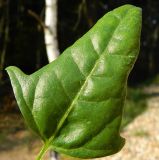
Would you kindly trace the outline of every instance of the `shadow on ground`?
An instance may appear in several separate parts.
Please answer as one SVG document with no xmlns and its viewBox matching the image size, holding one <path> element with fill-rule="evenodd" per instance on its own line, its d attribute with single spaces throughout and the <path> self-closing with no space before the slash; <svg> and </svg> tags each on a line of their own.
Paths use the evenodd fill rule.
<svg viewBox="0 0 159 160">
<path fill-rule="evenodd" d="M 150 87 L 134 88 L 129 88 L 128 90 L 127 97 L 124 109 L 124 113 L 123 117 L 122 128 L 123 128 L 134 120 L 134 119 L 145 111 L 146 111 L 147 107 L 147 103 L 148 99 L 152 98 L 159 97 L 159 92 L 155 92 L 152 90 L 151 89 L 151 85 Z M 152 86 L 158 88 L 159 88 L 159 85 L 155 86 Z"/>
<path fill-rule="evenodd" d="M 10 150 L 17 146 L 22 145 L 28 145 L 34 142 L 37 138 L 36 136 L 27 129 L 21 116 L 19 113 L 0 113 L 0 151 L 9 150 Z"/>
</svg>

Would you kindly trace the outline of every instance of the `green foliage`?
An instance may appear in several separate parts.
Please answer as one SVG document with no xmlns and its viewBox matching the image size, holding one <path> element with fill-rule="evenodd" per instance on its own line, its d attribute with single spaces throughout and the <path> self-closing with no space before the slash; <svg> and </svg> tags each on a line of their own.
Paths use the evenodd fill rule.
<svg viewBox="0 0 159 160">
<path fill-rule="evenodd" d="M 127 79 L 137 57 L 139 50 L 139 44 L 141 25 L 141 9 L 130 5 L 125 5 L 114 10 L 105 15 L 92 29 L 70 47 L 56 60 L 31 75 L 26 75 L 16 67 L 12 67 L 6 68 L 11 79 L 15 95 L 21 111 L 29 127 L 33 130 L 43 139 L 45 144 L 38 158 L 39 160 L 48 148 L 52 148 L 56 151 L 80 158 L 89 158 L 105 156 L 113 154 L 120 150 L 124 144 L 124 139 L 120 137 L 119 132 L 122 116 L 123 107 L 125 99 L 127 84 Z"/>
</svg>

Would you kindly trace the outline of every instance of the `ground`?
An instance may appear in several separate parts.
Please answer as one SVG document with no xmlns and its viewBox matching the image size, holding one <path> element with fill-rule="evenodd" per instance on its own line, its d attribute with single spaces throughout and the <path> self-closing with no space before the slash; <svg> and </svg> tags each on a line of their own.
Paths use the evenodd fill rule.
<svg viewBox="0 0 159 160">
<path fill-rule="evenodd" d="M 150 86 L 143 89 L 146 94 L 148 98 L 145 98 L 146 104 L 145 110 L 139 115 L 137 115 L 135 119 L 125 126 L 121 134 L 121 135 L 126 138 L 126 144 L 122 150 L 118 153 L 112 156 L 96 159 L 94 160 L 159 160 L 159 124 L 159 86 Z M 35 136 L 29 131 L 24 128 L 18 128 L 25 125 L 18 125 L 24 122 L 18 114 L 12 117 L 12 120 L 10 120 L 10 115 L 4 117 L 0 117 L 0 129 L 4 129 L 2 133 L 0 131 L 0 160 L 35 160 L 35 157 L 40 149 L 41 145 L 42 145 L 36 136 Z M 60 160 L 75 160 L 75 158 L 70 158 L 62 155 Z M 6 130 L 6 127 L 10 125 L 11 123 L 15 123 L 12 125 L 14 129 L 10 128 L 10 131 Z M 1 122 L 6 121 L 7 117 L 8 119 L 7 124 Z M 47 154 L 45 160 L 49 159 Z"/>
</svg>

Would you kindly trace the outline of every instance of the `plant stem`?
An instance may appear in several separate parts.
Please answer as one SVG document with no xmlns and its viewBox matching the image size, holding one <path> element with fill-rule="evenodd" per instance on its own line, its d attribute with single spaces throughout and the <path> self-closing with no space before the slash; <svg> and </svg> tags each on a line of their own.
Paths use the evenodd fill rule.
<svg viewBox="0 0 159 160">
<path fill-rule="evenodd" d="M 47 142 L 45 145 L 44 144 L 41 150 L 36 159 L 37 160 L 42 160 L 42 159 L 44 155 L 48 149 L 49 147 L 47 146 L 49 146 Z"/>
</svg>

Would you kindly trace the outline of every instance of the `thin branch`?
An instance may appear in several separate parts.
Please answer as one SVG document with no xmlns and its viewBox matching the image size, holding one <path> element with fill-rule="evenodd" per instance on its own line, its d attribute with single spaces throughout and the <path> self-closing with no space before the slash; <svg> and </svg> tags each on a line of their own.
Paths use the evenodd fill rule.
<svg viewBox="0 0 159 160">
<path fill-rule="evenodd" d="M 40 25 L 43 29 L 48 29 L 48 30 L 52 35 L 52 32 L 50 28 L 51 27 L 46 26 L 44 22 L 43 21 L 40 16 L 33 11 L 29 9 L 28 12 L 28 14 L 34 18 Z"/>
<path fill-rule="evenodd" d="M 82 2 L 78 7 L 78 15 L 77 20 L 73 28 L 73 31 L 75 31 L 79 25 L 82 15 L 82 11 L 83 11 L 86 4 L 86 0 L 82 0 Z"/>
</svg>

